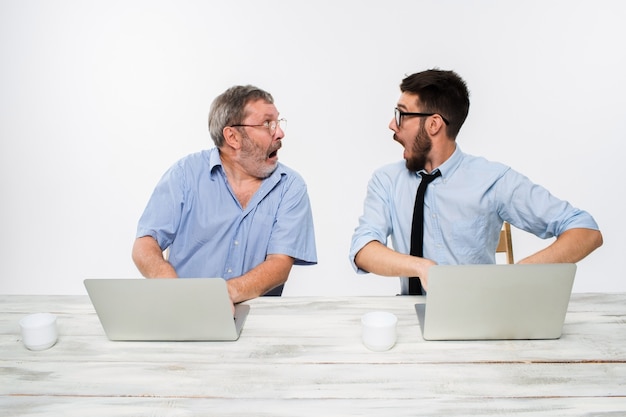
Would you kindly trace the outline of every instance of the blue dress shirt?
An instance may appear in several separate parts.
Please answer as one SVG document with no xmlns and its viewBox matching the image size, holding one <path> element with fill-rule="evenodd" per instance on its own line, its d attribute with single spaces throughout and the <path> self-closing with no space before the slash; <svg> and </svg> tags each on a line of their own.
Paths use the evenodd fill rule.
<svg viewBox="0 0 626 417">
<path fill-rule="evenodd" d="M 558 236 L 568 229 L 575 228 L 599 229 L 597 223 L 587 212 L 574 208 L 567 202 L 554 197 L 543 187 L 533 183 L 526 177 L 502 164 L 466 154 L 457 147 L 452 156 L 437 169 L 443 174 L 429 185 L 425 196 L 424 213 L 424 257 L 432 260 L 439 264 L 484 264 L 495 263 L 495 251 L 503 221 L 542 238 Z M 387 246 L 387 239 L 391 236 L 391 245 L 394 250 L 401 253 L 409 254 L 413 210 L 416 192 L 421 179 L 418 174 L 407 170 L 404 160 L 381 168 L 375 171 L 369 183 L 363 213 L 353 235 L 349 257 L 354 269 L 359 273 L 366 273 L 357 267 L 354 261 L 356 254 L 368 243 L 375 240 Z M 402 293 L 408 293 L 408 279 L 401 277 Z"/>
<path fill-rule="evenodd" d="M 240 205 L 227 181 L 217 148 L 189 155 L 176 163 L 166 172 L 157 185 L 138 224 L 137 237 L 150 236 L 156 239 L 161 248 L 170 248 L 169 260 L 179 277 L 221 277 L 225 279 L 241 276 L 264 261 L 267 254 L 283 254 L 293 257 L 296 265 L 315 265 L 317 261 L 312 214 L 306 184 L 299 174 L 280 163 L 272 175 L 265 179 L 244 210 Z"/>
</svg>

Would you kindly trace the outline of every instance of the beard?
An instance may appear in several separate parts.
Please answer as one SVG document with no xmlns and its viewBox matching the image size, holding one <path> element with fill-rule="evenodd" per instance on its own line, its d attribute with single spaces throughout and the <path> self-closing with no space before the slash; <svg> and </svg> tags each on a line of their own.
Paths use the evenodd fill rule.
<svg viewBox="0 0 626 417">
<path fill-rule="evenodd" d="M 426 157 L 432 148 L 432 141 L 428 135 L 425 128 L 424 123 L 420 122 L 420 126 L 411 149 L 411 156 L 406 161 L 406 166 L 409 171 L 413 172 L 417 172 L 424 169 L 426 161 Z"/>
<path fill-rule="evenodd" d="M 268 163 L 268 158 L 275 155 L 282 145 L 281 141 L 273 141 L 269 149 L 264 149 L 247 136 L 244 132 L 240 158 L 239 162 L 250 175 L 259 178 L 264 179 L 270 176 L 275 170 L 278 164 L 277 160 L 273 163 Z"/>
</svg>

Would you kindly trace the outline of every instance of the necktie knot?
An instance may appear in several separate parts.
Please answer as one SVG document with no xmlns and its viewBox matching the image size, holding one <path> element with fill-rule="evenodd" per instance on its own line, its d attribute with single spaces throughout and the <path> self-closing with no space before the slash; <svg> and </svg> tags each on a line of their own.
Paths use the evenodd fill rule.
<svg viewBox="0 0 626 417">
<path fill-rule="evenodd" d="M 420 187 L 424 187 L 433 181 L 438 177 L 441 176 L 441 171 L 437 171 L 431 174 L 423 173 L 420 174 L 422 179 L 420 185 Z"/>
</svg>

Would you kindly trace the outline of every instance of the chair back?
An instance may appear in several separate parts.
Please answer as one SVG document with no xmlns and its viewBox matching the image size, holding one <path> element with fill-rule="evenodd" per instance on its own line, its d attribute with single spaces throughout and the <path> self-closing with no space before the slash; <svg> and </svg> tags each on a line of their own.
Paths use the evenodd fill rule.
<svg viewBox="0 0 626 417">
<path fill-rule="evenodd" d="M 513 264 L 514 262 L 512 243 L 511 232 L 511 227 L 508 222 L 504 222 L 502 229 L 500 233 L 500 237 L 499 242 L 496 249 L 496 253 L 505 253 L 507 262 L 509 264 Z"/>
</svg>

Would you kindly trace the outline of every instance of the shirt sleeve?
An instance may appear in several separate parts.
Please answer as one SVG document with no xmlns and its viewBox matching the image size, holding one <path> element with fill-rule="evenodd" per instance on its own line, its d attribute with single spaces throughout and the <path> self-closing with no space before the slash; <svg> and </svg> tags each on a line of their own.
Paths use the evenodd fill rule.
<svg viewBox="0 0 626 417">
<path fill-rule="evenodd" d="M 363 214 L 359 219 L 359 223 L 353 235 L 349 255 L 349 259 L 354 270 L 361 274 L 369 272 L 358 268 L 355 262 L 356 254 L 367 244 L 372 241 L 377 241 L 384 245 L 387 245 L 387 237 L 392 233 L 392 220 L 391 211 L 393 208 L 393 202 L 389 193 L 393 188 L 389 177 L 379 171 L 374 173 L 368 184 L 366 197 L 364 203 Z"/>
<path fill-rule="evenodd" d="M 575 228 L 585 228 L 599 230 L 598 224 L 589 213 L 573 206 L 567 201 L 557 198 L 542 186 L 534 183 L 523 175 L 513 170 L 509 169 L 497 186 L 498 199 L 502 218 L 518 228 L 531 233 L 541 238 L 557 237 L 567 230 Z"/>
<path fill-rule="evenodd" d="M 303 179 L 294 173 L 291 178 L 285 186 L 280 204 L 275 220 L 267 250 L 267 254 L 283 254 L 293 257 L 295 265 L 312 265 L 317 264 L 317 258 L 312 211 L 306 185 Z"/>
<path fill-rule="evenodd" d="M 177 164 L 168 170 L 162 177 L 156 186 L 138 223 L 136 237 L 152 236 L 156 240 L 162 249 L 169 247 L 176 235 L 181 220 L 182 212 L 182 208 L 185 204 L 184 177 L 182 170 Z"/>
</svg>

